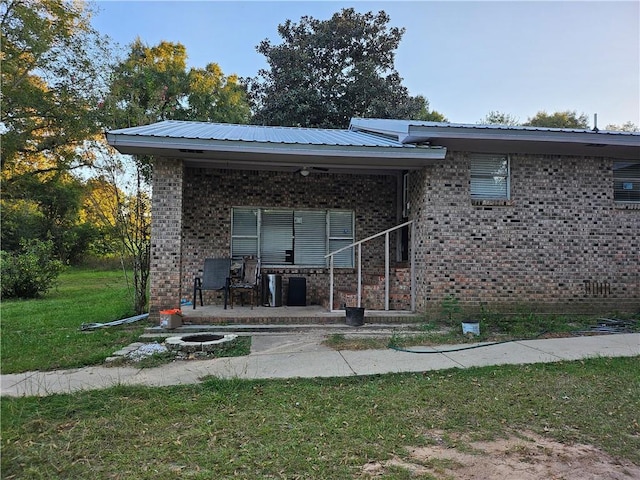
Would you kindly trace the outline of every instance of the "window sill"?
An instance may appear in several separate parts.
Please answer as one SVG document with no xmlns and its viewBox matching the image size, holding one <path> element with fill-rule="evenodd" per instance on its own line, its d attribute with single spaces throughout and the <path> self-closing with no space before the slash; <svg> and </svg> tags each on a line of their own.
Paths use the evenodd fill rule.
<svg viewBox="0 0 640 480">
<path fill-rule="evenodd" d="M 512 200 L 502 199 L 472 199 L 471 202 L 472 206 L 480 207 L 491 206 L 500 206 L 509 207 L 514 206 L 514 202 Z"/>
<path fill-rule="evenodd" d="M 284 274 L 326 274 L 330 271 L 329 267 L 316 267 L 306 266 L 284 265 L 261 265 L 261 273 Z M 347 273 L 355 271 L 354 267 L 334 267 L 334 271 L 347 272 Z"/>
<path fill-rule="evenodd" d="M 616 203 L 615 201 L 615 209 L 626 210 L 640 210 L 640 202 L 621 202 L 617 201 Z"/>
</svg>

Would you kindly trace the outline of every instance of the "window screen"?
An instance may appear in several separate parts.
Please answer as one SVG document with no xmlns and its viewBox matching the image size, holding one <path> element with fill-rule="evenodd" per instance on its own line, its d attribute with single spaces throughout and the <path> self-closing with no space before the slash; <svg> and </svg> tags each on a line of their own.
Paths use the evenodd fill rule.
<svg viewBox="0 0 640 480">
<path fill-rule="evenodd" d="M 484 155 L 476 154 L 471 157 L 471 197 L 475 199 L 509 199 L 509 160 L 507 155 Z"/>
<path fill-rule="evenodd" d="M 236 260 L 249 255 L 257 256 L 258 248 L 258 209 L 234 208 L 232 212 L 232 257 Z"/>
<path fill-rule="evenodd" d="M 311 266 L 324 265 L 327 246 L 326 236 L 324 233 L 326 230 L 326 212 L 322 211 L 296 211 L 294 214 L 294 230 L 295 238 L 294 261 L 295 265 L 307 265 Z"/>
<path fill-rule="evenodd" d="M 640 162 L 620 161 L 614 162 L 614 200 L 624 202 L 640 202 Z"/>
<path fill-rule="evenodd" d="M 292 256 L 293 252 L 293 212 L 285 210 L 263 210 L 261 217 L 261 245 L 260 243 L 261 261 L 265 264 L 292 264 L 293 260 Z"/>
<path fill-rule="evenodd" d="M 329 253 L 349 245 L 353 242 L 353 217 L 352 212 L 338 211 L 329 211 Z M 339 267 L 353 267 L 353 247 L 335 255 L 334 262 L 334 266 Z"/>
<path fill-rule="evenodd" d="M 259 255 L 263 265 L 292 265 L 312 267 L 324 267 L 328 265 L 325 255 L 354 242 L 354 216 L 352 211 L 272 209 L 237 207 L 232 209 L 232 228 L 231 251 L 232 257 L 236 260 L 246 255 Z M 353 249 L 349 249 L 335 256 L 334 267 L 353 267 Z"/>
</svg>

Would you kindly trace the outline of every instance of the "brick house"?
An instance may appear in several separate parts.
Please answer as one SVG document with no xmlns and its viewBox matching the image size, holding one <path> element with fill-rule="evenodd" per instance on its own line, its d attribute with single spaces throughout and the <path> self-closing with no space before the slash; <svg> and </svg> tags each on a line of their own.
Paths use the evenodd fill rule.
<svg viewBox="0 0 640 480">
<path fill-rule="evenodd" d="M 640 133 L 500 126 L 448 124 L 418 121 L 353 118 L 348 130 L 310 129 L 172 121 L 106 132 L 108 142 L 123 154 L 150 154 L 154 156 L 151 288 L 151 313 L 177 305 L 181 298 L 191 298 L 194 276 L 201 271 L 205 258 L 253 254 L 262 258 L 262 272 L 282 274 L 286 290 L 288 277 L 305 277 L 308 303 L 335 309 L 354 303 L 356 285 L 382 282 L 383 286 L 359 287 L 361 305 L 371 309 L 427 311 L 439 308 L 444 300 L 454 298 L 463 306 L 562 312 L 640 310 Z M 404 225 L 363 244 L 361 249 L 351 247 L 333 256 L 333 271 L 327 254 L 400 225 Z M 207 302 L 219 302 L 216 292 L 208 292 Z"/>
</svg>

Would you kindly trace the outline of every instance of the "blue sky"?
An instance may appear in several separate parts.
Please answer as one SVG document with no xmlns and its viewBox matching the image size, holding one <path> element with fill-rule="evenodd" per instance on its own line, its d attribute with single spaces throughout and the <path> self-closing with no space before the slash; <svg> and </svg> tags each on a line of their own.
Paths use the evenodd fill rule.
<svg viewBox="0 0 640 480">
<path fill-rule="evenodd" d="M 523 122 L 541 110 L 549 112 L 571 110 L 587 114 L 592 126 L 594 114 L 598 113 L 598 127 L 630 121 L 640 126 L 640 2 L 590 1 L 385 1 L 327 1 L 98 1 L 93 23 L 96 29 L 124 47 L 139 36 L 147 45 L 154 45 L 163 40 L 182 43 L 186 47 L 190 66 L 202 67 L 211 62 L 218 63 L 226 75 L 255 76 L 266 64 L 263 56 L 254 49 L 266 37 L 279 44 L 277 26 L 288 19 L 297 23 L 303 15 L 325 20 L 343 8 L 352 7 L 361 12 L 384 10 L 391 18 L 390 25 L 407 29 L 396 54 L 396 67 L 412 95 L 423 94 L 434 109 L 444 114 L 453 123 L 476 123 L 493 110 L 509 113 Z"/>
</svg>

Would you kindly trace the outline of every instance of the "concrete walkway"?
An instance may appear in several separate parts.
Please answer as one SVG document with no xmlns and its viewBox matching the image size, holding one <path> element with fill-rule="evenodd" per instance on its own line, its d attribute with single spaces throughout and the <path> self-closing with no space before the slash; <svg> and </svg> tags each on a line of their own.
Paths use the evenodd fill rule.
<svg viewBox="0 0 640 480">
<path fill-rule="evenodd" d="M 252 352 L 249 356 L 204 360 L 180 361 L 149 369 L 98 366 L 50 372 L 31 372 L 1 376 L 1 395 L 6 396 L 43 396 L 89 389 L 99 389 L 119 385 L 135 385 L 162 386 L 199 383 L 204 376 L 249 379 L 331 377 L 429 371 L 453 368 L 465 368 L 490 365 L 543 363 L 597 357 L 627 357 L 640 355 L 640 333 L 517 341 L 468 349 L 469 345 L 430 347 L 411 347 L 416 353 L 392 350 L 336 351 L 322 345 L 323 336 L 318 334 L 254 335 L 252 342 Z"/>
</svg>

